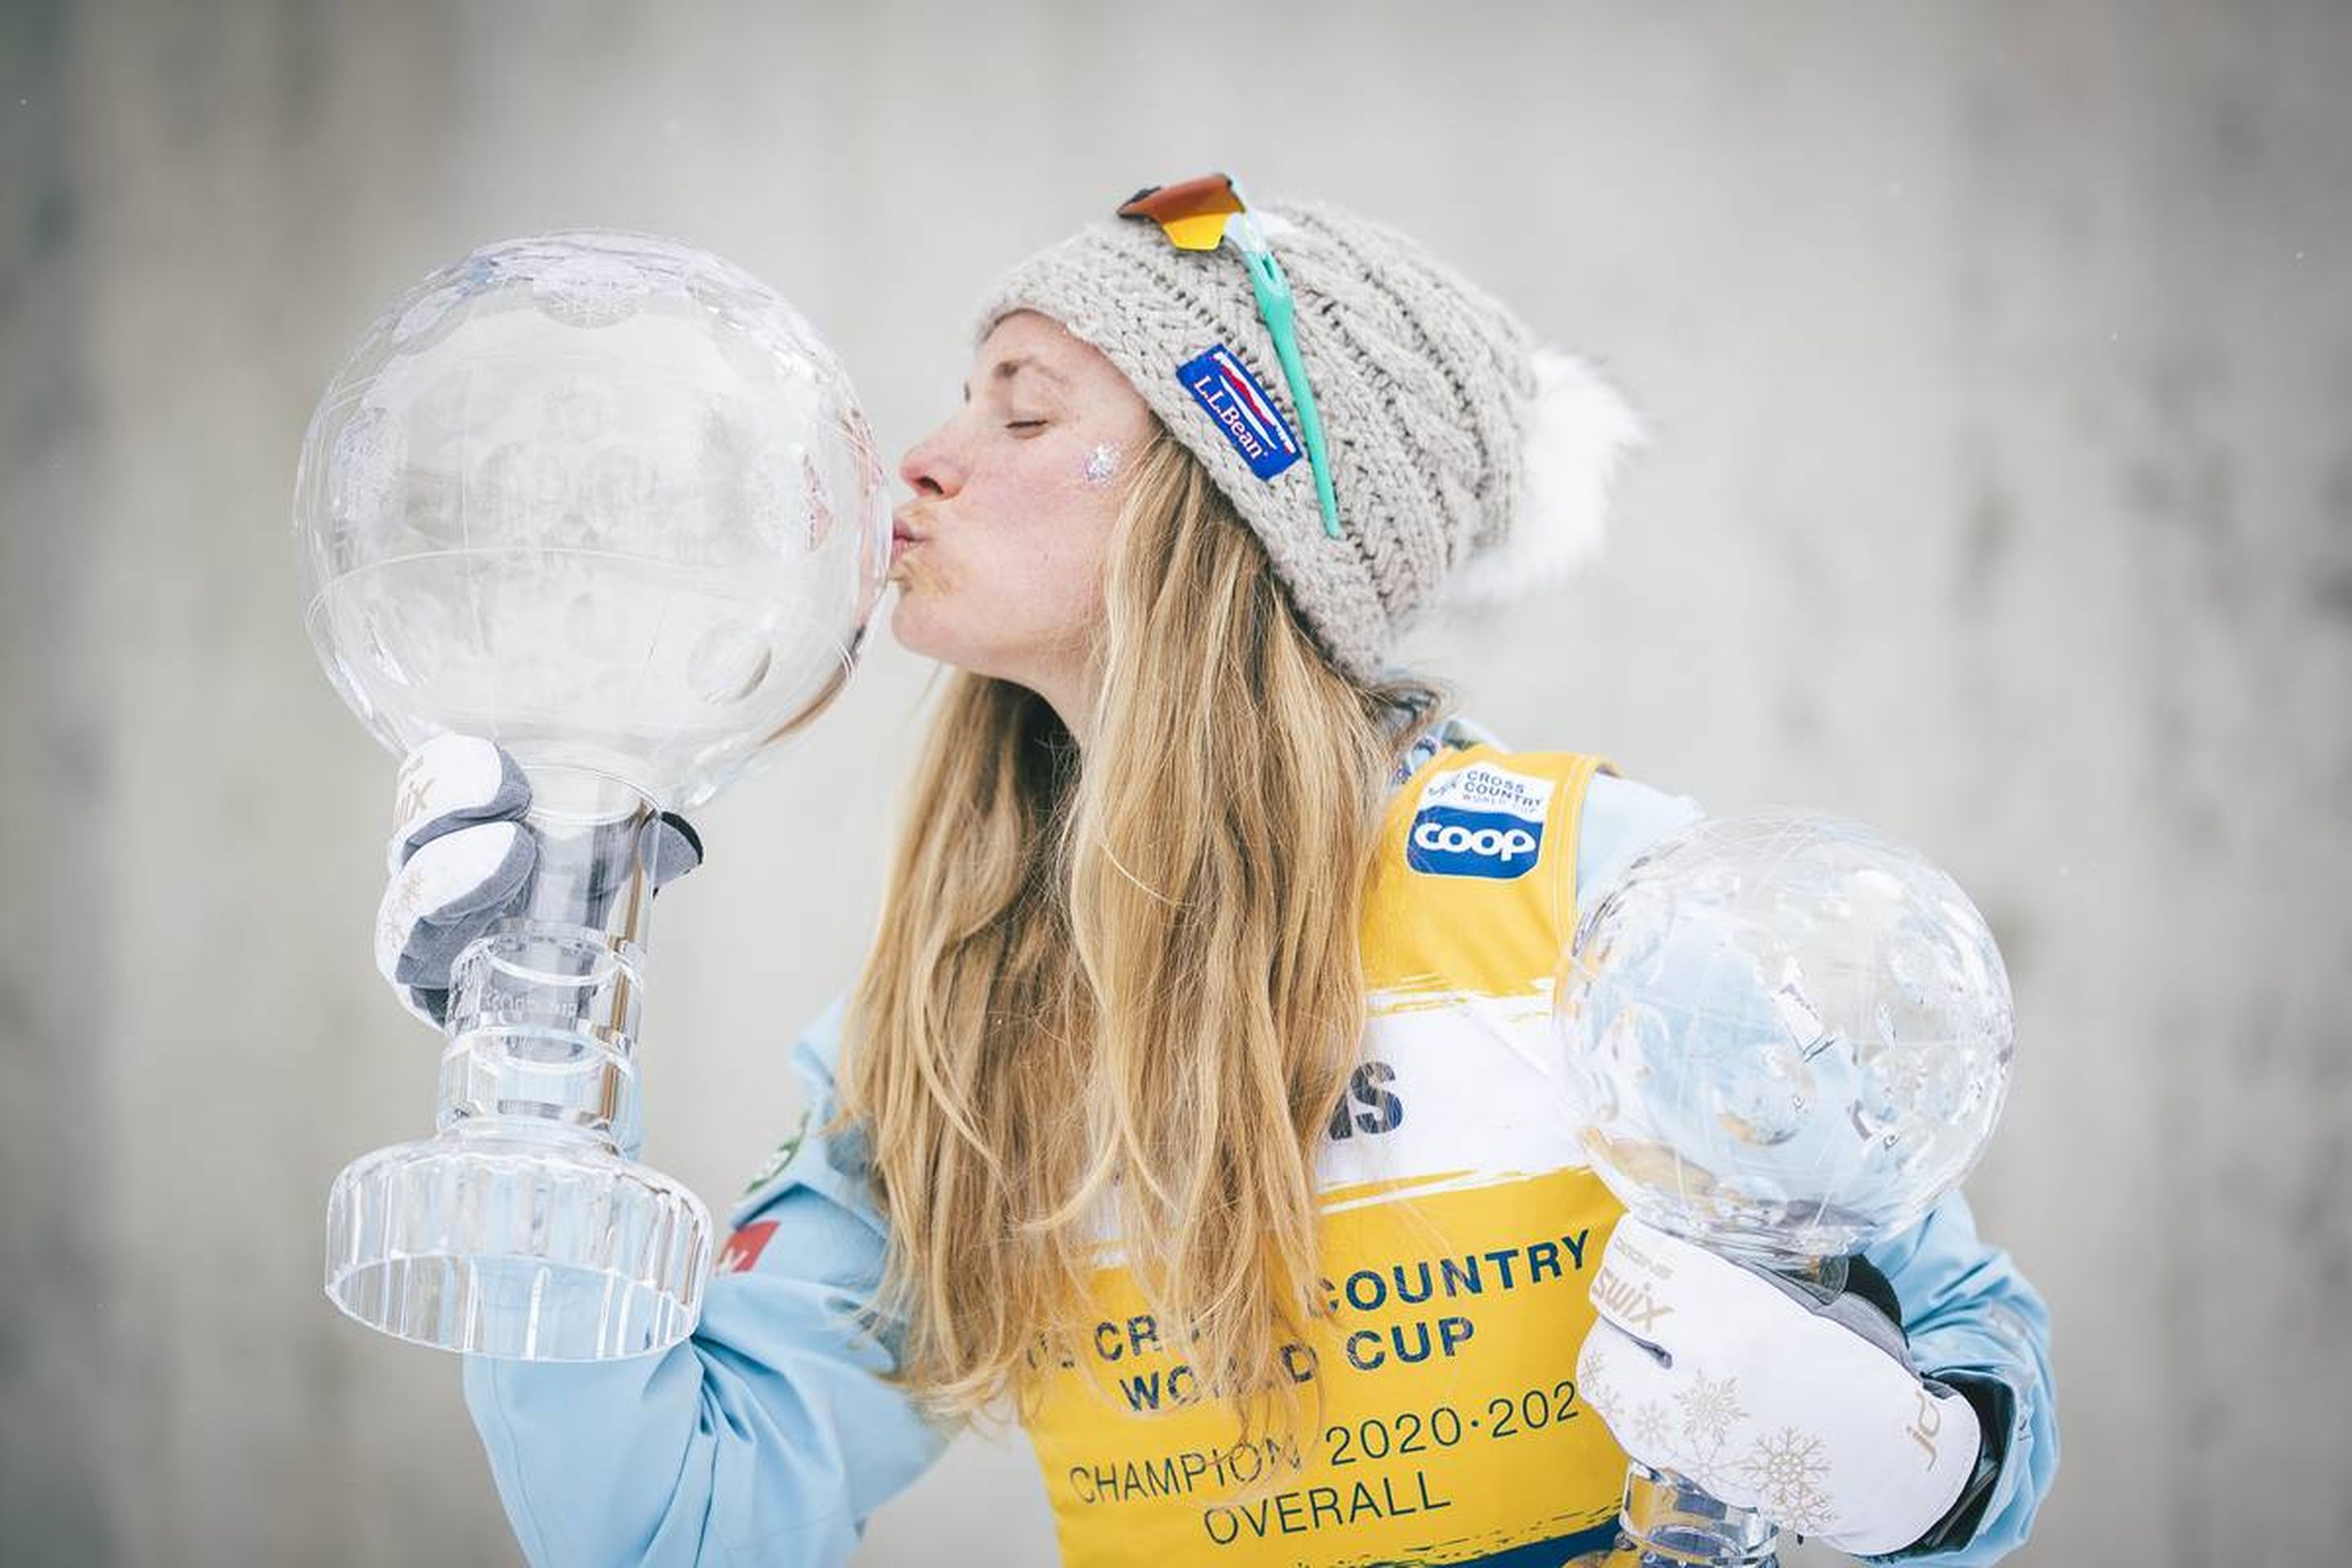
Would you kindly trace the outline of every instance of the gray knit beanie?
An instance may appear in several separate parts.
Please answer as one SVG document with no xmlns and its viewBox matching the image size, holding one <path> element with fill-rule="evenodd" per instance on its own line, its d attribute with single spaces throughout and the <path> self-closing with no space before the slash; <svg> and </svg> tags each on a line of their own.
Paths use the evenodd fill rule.
<svg viewBox="0 0 2352 1568">
<path fill-rule="evenodd" d="M 1444 590 L 1457 598 L 1507 598 L 1554 578 L 1599 552 L 1608 482 L 1620 456 L 1641 440 L 1640 425 L 1623 401 L 1582 361 L 1538 346 L 1506 307 L 1396 232 L 1323 204 L 1252 207 L 1294 291 L 1297 346 L 1324 428 L 1342 537 L 1327 536 L 1309 461 L 1303 455 L 1264 479 L 1266 454 L 1250 433 L 1272 422 L 1276 444 L 1299 429 L 1289 391 L 1242 260 L 1230 250 L 1181 251 L 1153 224 L 1124 219 L 1097 224 L 1015 266 L 981 308 L 974 342 L 1015 310 L 1035 310 L 1101 352 L 1124 374 L 1171 432 L 1195 456 L 1260 539 L 1302 617 L 1337 667 L 1361 683 L 1376 679 L 1393 637 Z M 1255 426 L 1213 411 L 1232 401 L 1255 407 Z M 1192 389 L 1212 373 L 1232 395 Z"/>
</svg>

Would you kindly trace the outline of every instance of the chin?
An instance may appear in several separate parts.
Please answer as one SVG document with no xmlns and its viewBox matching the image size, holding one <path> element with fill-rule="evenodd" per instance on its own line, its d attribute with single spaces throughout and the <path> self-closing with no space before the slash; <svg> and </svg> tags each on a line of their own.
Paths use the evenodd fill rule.
<svg viewBox="0 0 2352 1568">
<path fill-rule="evenodd" d="M 892 596 L 888 611 L 887 628 L 894 640 L 908 652 L 925 658 L 943 658 L 931 633 L 934 629 L 926 624 L 929 617 L 925 605 L 911 603 L 907 590 L 902 584 Z"/>
<path fill-rule="evenodd" d="M 992 649 L 958 634 L 953 626 L 942 624 L 938 605 L 923 594 L 909 597 L 902 588 L 892 603 L 887 627 L 894 640 L 908 652 L 971 674 L 1027 684 L 1002 648 Z"/>
<path fill-rule="evenodd" d="M 898 645 L 909 653 L 961 668 L 971 668 L 970 650 L 950 627 L 940 624 L 940 607 L 931 596 L 919 592 L 910 595 L 902 584 L 891 602 L 887 629 Z"/>
</svg>

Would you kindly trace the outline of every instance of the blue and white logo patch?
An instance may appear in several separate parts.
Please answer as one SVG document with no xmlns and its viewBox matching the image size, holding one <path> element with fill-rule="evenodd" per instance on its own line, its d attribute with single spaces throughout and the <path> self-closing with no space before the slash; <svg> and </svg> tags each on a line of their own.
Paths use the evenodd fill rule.
<svg viewBox="0 0 2352 1568">
<path fill-rule="evenodd" d="M 1297 462 L 1302 450 L 1280 409 L 1244 363 L 1221 343 L 1178 367 L 1176 375 L 1259 479 L 1269 480 Z"/>
<path fill-rule="evenodd" d="M 1552 780 L 1514 773 L 1483 763 L 1434 777 L 1424 789 L 1418 810 L 1408 831 L 1406 857 L 1409 868 L 1424 874 L 1510 879 L 1525 875 L 1538 860 L 1543 831 L 1555 786 Z"/>
</svg>

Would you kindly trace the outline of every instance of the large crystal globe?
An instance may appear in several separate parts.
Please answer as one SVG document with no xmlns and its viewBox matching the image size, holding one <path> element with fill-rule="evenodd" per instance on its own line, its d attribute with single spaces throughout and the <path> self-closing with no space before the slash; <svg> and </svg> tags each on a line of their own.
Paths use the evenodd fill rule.
<svg viewBox="0 0 2352 1568">
<path fill-rule="evenodd" d="M 659 1351 L 692 1331 L 710 1260 L 711 1217 L 693 1192 L 635 1159 L 647 936 L 660 815 L 701 804 L 820 710 L 846 679 L 887 569 L 882 467 L 842 366 L 796 311 L 756 279 L 717 257 L 652 237 L 581 230 L 489 245 L 432 274 L 385 310 L 331 383 L 309 426 L 298 469 L 294 522 L 309 578 L 307 622 L 328 676 L 370 731 L 397 753 L 448 731 L 496 740 L 520 764 L 531 790 L 525 826 L 535 858 L 521 893 L 452 965 L 435 1136 L 372 1152 L 342 1171 L 329 1198 L 327 1294 L 348 1315 L 402 1340 L 465 1352 L 543 1361 L 601 1360 Z"/>
<path fill-rule="evenodd" d="M 1591 902 L 1559 978 L 1553 1003 L 1566 1057 L 1563 1082 L 1592 1165 L 1626 1207 L 1652 1225 L 1783 1268 L 1857 1251 L 1915 1223 L 1972 1167 L 1991 1134 L 2005 1098 L 2012 1056 L 2012 1001 L 2000 954 L 1982 917 L 1954 880 L 1927 860 L 1864 827 L 1816 814 L 1778 813 L 1703 821 L 1654 847 Z"/>
<path fill-rule="evenodd" d="M 525 761 L 572 763 L 628 780 L 671 810 L 698 805 L 823 702 L 841 680 L 887 574 L 888 541 L 882 469 L 866 421 L 839 363 L 796 310 L 755 278 L 719 258 L 655 237 L 580 230 L 491 244 L 430 275 L 385 310 L 325 392 L 303 442 L 294 510 L 311 589 L 308 625 L 331 679 L 362 721 L 396 752 L 447 729 L 492 737 Z"/>
</svg>

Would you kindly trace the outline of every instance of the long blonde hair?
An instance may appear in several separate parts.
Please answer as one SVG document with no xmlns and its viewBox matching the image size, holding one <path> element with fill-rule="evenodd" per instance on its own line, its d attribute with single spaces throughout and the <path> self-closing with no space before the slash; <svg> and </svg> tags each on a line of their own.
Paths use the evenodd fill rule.
<svg viewBox="0 0 2352 1568">
<path fill-rule="evenodd" d="M 1162 430 L 1138 467 L 1117 521 L 1097 650 L 1099 691 L 1084 759 L 1051 707 L 1021 686 L 963 672 L 950 680 L 917 773 L 874 947 L 850 1013 L 838 1121 L 865 1123 L 890 1237 L 879 1310 L 904 1326 L 898 1378 L 936 1414 L 982 1415 L 1009 1394 L 1024 1419 L 1035 1411 L 1048 1348 L 1082 1357 L 1076 1332 L 1104 1237 L 1113 1236 L 1172 1349 L 1189 1358 L 1202 1397 L 1234 1400 L 1244 1430 L 1296 1430 L 1301 1405 L 1285 1353 L 1326 1310 L 1318 1274 L 1314 1152 L 1356 1062 L 1365 1002 L 1358 927 L 1389 774 L 1437 694 L 1418 683 L 1364 688 L 1333 668 L 1297 620 L 1259 543 L 1193 458 Z"/>
</svg>

